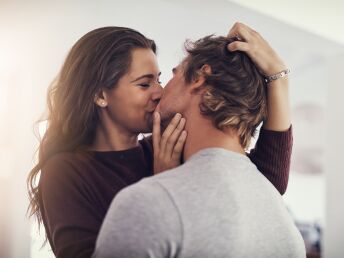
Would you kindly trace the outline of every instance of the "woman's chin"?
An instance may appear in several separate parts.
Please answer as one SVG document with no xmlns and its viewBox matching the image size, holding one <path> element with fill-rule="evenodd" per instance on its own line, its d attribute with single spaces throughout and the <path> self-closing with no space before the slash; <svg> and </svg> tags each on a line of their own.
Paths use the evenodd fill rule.
<svg viewBox="0 0 344 258">
<path fill-rule="evenodd" d="M 147 112 L 146 119 L 146 125 L 143 131 L 141 132 L 144 133 L 151 133 L 153 129 L 153 116 L 154 112 L 149 112 L 148 114 Z"/>
</svg>

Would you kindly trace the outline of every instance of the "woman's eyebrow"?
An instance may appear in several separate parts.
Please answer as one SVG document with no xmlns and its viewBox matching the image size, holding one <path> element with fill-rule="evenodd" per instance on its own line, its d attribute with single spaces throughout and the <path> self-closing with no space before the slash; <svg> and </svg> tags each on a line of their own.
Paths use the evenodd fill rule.
<svg viewBox="0 0 344 258">
<path fill-rule="evenodd" d="M 132 81 L 131 80 L 131 84 L 133 82 L 135 82 L 144 78 L 152 79 L 156 76 L 153 74 L 145 74 L 141 76 L 140 76 Z M 159 72 L 158 77 L 161 75 L 161 72 Z"/>
</svg>

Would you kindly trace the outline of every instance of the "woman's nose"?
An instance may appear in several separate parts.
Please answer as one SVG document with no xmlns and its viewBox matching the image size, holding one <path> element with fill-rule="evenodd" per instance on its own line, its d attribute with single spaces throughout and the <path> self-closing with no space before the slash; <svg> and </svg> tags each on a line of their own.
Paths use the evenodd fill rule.
<svg viewBox="0 0 344 258">
<path fill-rule="evenodd" d="M 158 82 L 155 87 L 154 85 L 154 92 L 152 94 L 152 100 L 156 102 L 158 102 L 160 99 L 162 95 L 163 89 L 163 88 Z"/>
</svg>

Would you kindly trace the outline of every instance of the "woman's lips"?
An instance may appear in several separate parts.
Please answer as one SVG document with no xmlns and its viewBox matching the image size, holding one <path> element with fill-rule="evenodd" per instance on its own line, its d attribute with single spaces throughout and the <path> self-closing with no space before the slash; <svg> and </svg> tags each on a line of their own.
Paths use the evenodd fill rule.
<svg viewBox="0 0 344 258">
<path fill-rule="evenodd" d="M 158 111 L 158 105 L 153 108 L 148 109 L 147 112 L 149 113 L 153 113 L 154 111 Z"/>
</svg>

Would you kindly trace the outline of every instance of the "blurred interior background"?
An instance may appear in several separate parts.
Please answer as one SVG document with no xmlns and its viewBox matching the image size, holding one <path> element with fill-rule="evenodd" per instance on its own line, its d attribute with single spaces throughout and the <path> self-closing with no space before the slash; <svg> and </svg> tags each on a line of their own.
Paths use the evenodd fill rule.
<svg viewBox="0 0 344 258">
<path fill-rule="evenodd" d="M 25 217 L 28 202 L 25 179 L 33 165 L 38 142 L 34 134 L 35 129 L 37 134 L 39 129 L 35 123 L 45 110 L 47 88 L 58 72 L 71 46 L 86 32 L 102 26 L 122 26 L 134 28 L 155 40 L 158 46 L 158 57 L 163 85 L 171 76 L 171 70 L 183 57 L 183 44 L 186 39 L 196 39 L 211 34 L 225 35 L 236 20 L 247 24 L 262 34 L 279 53 L 291 69 L 290 89 L 293 119 L 294 143 L 292 166 L 288 188 L 284 199 L 305 240 L 309 257 L 344 257 L 344 247 L 341 242 L 344 238 L 344 212 L 341 199 L 344 195 L 344 169 L 341 160 L 344 125 L 342 101 L 344 94 L 342 76 L 344 65 L 344 2 L 339 0 L 298 1 L 248 0 L 224 0 L 202 1 L 191 0 L 103 1 L 12 1 L 0 0 L 0 188 L 0 258 L 20 257 L 45 258 L 54 257 L 48 244 L 41 249 L 44 230 L 39 236 L 36 224 Z M 44 123 L 39 128 L 44 132 Z"/>
</svg>

